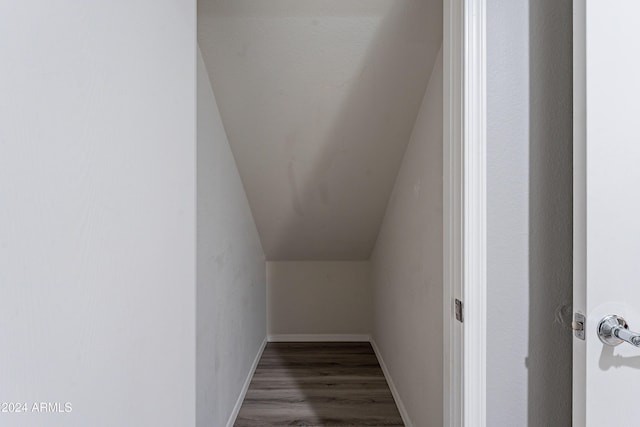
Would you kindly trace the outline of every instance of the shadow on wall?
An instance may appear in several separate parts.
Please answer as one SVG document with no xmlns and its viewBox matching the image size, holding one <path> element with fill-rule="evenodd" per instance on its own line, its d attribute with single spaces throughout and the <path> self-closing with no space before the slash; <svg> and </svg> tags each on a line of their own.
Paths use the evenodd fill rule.
<svg viewBox="0 0 640 427">
<path fill-rule="evenodd" d="M 529 169 L 529 300 L 528 391 L 528 426 L 571 426 L 572 372 L 572 334 L 571 330 L 572 300 L 572 0 L 530 0 L 529 7 L 530 136 Z"/>
<path fill-rule="evenodd" d="M 369 260 L 381 226 L 392 189 L 414 126 L 441 42 L 441 37 L 432 37 L 434 31 L 442 35 L 442 5 L 440 1 L 403 1 L 392 2 L 369 44 L 361 62 L 361 73 L 348 85 L 349 89 L 322 146 L 318 160 L 302 182 L 297 178 L 299 165 L 295 155 L 295 145 L 309 143 L 303 140 L 293 141 L 288 171 L 293 195 L 293 209 L 278 239 L 278 246 L 273 252 L 277 254 L 285 253 L 292 240 L 300 239 L 300 229 L 310 229 L 305 239 L 313 239 L 323 235 L 327 228 L 341 228 L 330 234 L 349 238 L 325 243 L 345 248 L 344 257 L 354 259 L 354 254 L 361 253 L 356 259 Z M 353 227 L 362 229 L 356 234 L 363 237 L 363 241 L 353 241 Z M 373 206 L 366 198 L 375 198 L 377 204 Z M 416 63 L 415 52 L 420 52 L 422 56 Z M 380 92 L 374 99 L 384 99 L 383 103 L 374 100 L 373 94 Z M 401 45 L 412 45 L 405 50 L 399 49 Z M 316 215 L 317 219 L 310 222 L 308 217 Z M 419 88 L 415 86 L 415 81 L 421 81 Z M 379 104 L 371 108 L 373 101 Z M 393 179 L 385 179 L 392 174 Z M 367 206 L 374 208 L 368 211 Z"/>
<path fill-rule="evenodd" d="M 268 260 L 275 261 L 342 260 L 366 260 L 370 257 L 396 176 L 415 121 L 442 38 L 442 0 L 271 0 L 199 0 L 201 45 L 229 138 L 246 190 Z"/>
</svg>

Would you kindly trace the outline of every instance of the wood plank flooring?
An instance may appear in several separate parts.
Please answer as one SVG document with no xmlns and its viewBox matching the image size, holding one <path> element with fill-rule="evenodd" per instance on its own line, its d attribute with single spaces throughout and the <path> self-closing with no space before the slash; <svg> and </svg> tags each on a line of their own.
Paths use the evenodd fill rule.
<svg viewBox="0 0 640 427">
<path fill-rule="evenodd" d="M 369 343 L 268 343 L 260 360 L 235 424 L 235 427 L 300 426 L 404 426 L 402 420 L 375 354 Z"/>
</svg>

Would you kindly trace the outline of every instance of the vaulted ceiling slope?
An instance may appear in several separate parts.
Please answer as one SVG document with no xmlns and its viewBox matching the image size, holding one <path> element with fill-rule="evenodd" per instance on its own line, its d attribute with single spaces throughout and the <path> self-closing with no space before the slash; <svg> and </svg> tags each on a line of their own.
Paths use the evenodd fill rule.
<svg viewBox="0 0 640 427">
<path fill-rule="evenodd" d="M 389 197 L 424 94 L 428 78 L 442 39 L 442 0 L 199 0 L 198 39 L 229 139 L 267 257 L 271 260 L 364 260 L 369 258 L 382 222 Z"/>
</svg>

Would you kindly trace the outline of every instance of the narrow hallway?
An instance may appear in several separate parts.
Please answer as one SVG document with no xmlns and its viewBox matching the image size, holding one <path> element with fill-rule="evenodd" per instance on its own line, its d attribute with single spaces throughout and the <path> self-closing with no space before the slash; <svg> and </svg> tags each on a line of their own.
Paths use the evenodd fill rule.
<svg viewBox="0 0 640 427">
<path fill-rule="evenodd" d="M 365 342 L 283 343 L 270 342 L 265 348 L 235 423 L 235 427 L 280 426 L 404 426 L 383 372 L 370 343 Z"/>
<path fill-rule="evenodd" d="M 197 426 L 207 427 L 302 425 L 307 426 L 443 426 L 443 205 L 444 71 L 443 48 L 443 5 L 441 0 L 348 0 L 310 1 L 198 0 L 197 277 L 197 317 L 196 400 Z"/>
</svg>

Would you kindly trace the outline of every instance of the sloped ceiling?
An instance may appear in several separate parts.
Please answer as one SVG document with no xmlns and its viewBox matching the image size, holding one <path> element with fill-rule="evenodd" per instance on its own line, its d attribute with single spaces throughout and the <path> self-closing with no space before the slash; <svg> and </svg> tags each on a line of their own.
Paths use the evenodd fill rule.
<svg viewBox="0 0 640 427">
<path fill-rule="evenodd" d="M 442 38 L 442 0 L 200 0 L 198 4 L 198 38 L 225 127 L 249 200 L 267 258 L 271 260 L 364 260 L 370 257 L 386 207 Z"/>
</svg>

